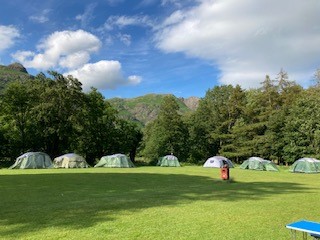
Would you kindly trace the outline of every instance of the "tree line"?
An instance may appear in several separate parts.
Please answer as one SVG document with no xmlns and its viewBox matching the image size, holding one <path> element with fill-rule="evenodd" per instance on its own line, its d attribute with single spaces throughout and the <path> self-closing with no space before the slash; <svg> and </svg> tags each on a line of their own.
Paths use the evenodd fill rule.
<svg viewBox="0 0 320 240">
<path fill-rule="evenodd" d="M 123 152 L 129 155 L 134 159 L 137 147 L 141 140 L 142 136 L 141 130 L 133 123 L 119 118 L 116 111 L 95 88 L 86 94 L 82 92 L 81 82 L 71 76 L 66 77 L 54 71 L 49 71 L 49 78 L 45 74 L 41 73 L 31 79 L 16 81 L 9 84 L 5 89 L 0 99 L 1 108 L 0 113 L 0 159 L 5 160 L 12 160 L 21 154 L 28 151 L 43 151 L 54 157 L 70 152 L 76 152 L 84 155 L 89 164 L 93 164 L 95 160 L 107 154 Z"/>
<path fill-rule="evenodd" d="M 251 156 L 257 156 L 283 163 L 291 163 L 301 157 L 309 156 L 319 158 L 320 152 L 320 70 L 316 72 L 314 86 L 304 89 L 294 81 L 290 80 L 287 73 L 282 69 L 273 81 L 267 74 L 260 88 L 245 90 L 238 86 L 227 85 L 223 86 L 217 86 L 207 91 L 205 97 L 201 99 L 197 110 L 190 115 L 182 116 L 178 114 L 177 105 L 172 97 L 168 97 L 164 100 L 158 119 L 146 126 L 144 133 L 142 155 L 154 160 L 159 156 L 169 153 L 173 153 L 179 158 L 194 163 L 201 163 L 211 156 L 222 155 L 234 161 L 239 163 Z"/>
<path fill-rule="evenodd" d="M 196 111 L 183 115 L 179 115 L 179 106 L 174 97 L 169 95 L 164 98 L 157 118 L 141 130 L 134 122 L 121 119 L 116 111 L 101 94 L 93 87 L 89 93 L 83 93 L 81 83 L 75 78 L 50 71 L 48 76 L 41 73 L 32 79 L 15 81 L 8 85 L 0 97 L 0 160 L 12 160 L 26 151 L 44 151 L 53 157 L 69 152 L 76 152 L 85 156 L 90 165 L 101 156 L 120 152 L 129 155 L 132 160 L 138 155 L 147 161 L 156 162 L 159 157 L 171 153 L 177 156 L 179 160 L 198 164 L 203 162 L 210 156 L 223 155 L 236 162 L 240 162 L 251 156 L 258 156 L 267 159 L 276 160 L 280 163 L 290 163 L 303 156 L 320 157 L 320 88 L 320 71 L 315 72 L 315 85 L 305 89 L 290 79 L 285 71 L 281 70 L 275 79 L 266 76 L 260 88 L 245 90 L 238 86 L 226 85 L 210 88 L 201 100 Z"/>
</svg>

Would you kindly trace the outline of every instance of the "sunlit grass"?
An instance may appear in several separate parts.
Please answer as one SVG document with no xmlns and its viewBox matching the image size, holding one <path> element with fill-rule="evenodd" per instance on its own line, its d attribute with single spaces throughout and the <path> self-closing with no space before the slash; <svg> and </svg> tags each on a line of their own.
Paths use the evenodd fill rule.
<svg viewBox="0 0 320 240">
<path fill-rule="evenodd" d="M 14 170 L 0 170 L 0 239 L 7 239 L 290 239 L 290 231 L 285 228 L 285 224 L 301 219 L 319 221 L 320 174 L 291 174 L 283 167 L 279 173 L 231 169 L 232 181 L 221 181 L 219 169 L 209 169 L 200 167 L 188 166 L 179 168 L 141 167 L 130 169 L 86 169 Z"/>
</svg>

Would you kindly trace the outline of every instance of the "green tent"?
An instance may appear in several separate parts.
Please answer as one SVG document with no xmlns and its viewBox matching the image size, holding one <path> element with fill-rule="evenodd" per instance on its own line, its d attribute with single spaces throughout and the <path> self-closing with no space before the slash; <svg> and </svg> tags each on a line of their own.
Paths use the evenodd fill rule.
<svg viewBox="0 0 320 240">
<path fill-rule="evenodd" d="M 103 156 L 100 160 L 94 167 L 101 167 L 118 168 L 128 168 L 135 167 L 131 160 L 125 155 L 123 154 L 115 154 L 113 155 Z"/>
<path fill-rule="evenodd" d="M 167 156 L 161 157 L 159 159 L 157 165 L 163 167 L 180 167 L 180 165 L 178 159 L 178 158 L 173 155 L 165 155 Z"/>
<path fill-rule="evenodd" d="M 293 172 L 294 173 L 320 173 L 320 161 L 314 158 L 300 158 L 292 164 L 289 171 Z"/>
<path fill-rule="evenodd" d="M 247 169 L 265 171 L 279 171 L 276 165 L 272 161 L 266 160 L 262 158 L 258 157 L 250 157 L 250 158 L 244 161 L 240 166 L 241 169 Z"/>
<path fill-rule="evenodd" d="M 57 157 L 53 160 L 54 167 L 57 168 L 88 168 L 89 166 L 85 159 L 81 156 L 77 154 L 73 153 L 69 153 L 61 156 Z"/>
<path fill-rule="evenodd" d="M 52 161 L 49 155 L 45 153 L 41 152 L 28 152 L 20 156 L 16 159 L 16 162 L 8 169 L 31 169 L 52 168 L 53 166 Z"/>
</svg>

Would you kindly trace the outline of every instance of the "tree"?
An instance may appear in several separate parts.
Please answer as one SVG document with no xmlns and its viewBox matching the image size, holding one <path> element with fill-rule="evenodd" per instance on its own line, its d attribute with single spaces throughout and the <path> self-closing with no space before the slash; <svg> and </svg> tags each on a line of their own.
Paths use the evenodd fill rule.
<svg viewBox="0 0 320 240">
<path fill-rule="evenodd" d="M 178 114 L 179 106 L 175 99 L 172 95 L 169 95 L 164 98 L 162 103 L 160 107 L 160 111 L 158 117 L 152 123 L 148 124 L 144 133 L 144 146 L 143 155 L 153 161 L 156 161 L 158 157 L 171 153 L 175 154 L 182 161 L 186 159 L 188 155 L 187 152 L 187 148 L 188 134 L 186 126 L 182 120 L 181 115 Z"/>
<path fill-rule="evenodd" d="M 116 138 L 117 142 L 115 142 L 115 146 L 118 146 L 117 152 L 129 153 L 130 159 L 133 162 L 135 162 L 135 158 L 136 154 L 141 142 L 143 135 L 141 131 L 138 127 L 136 123 L 134 122 L 127 121 L 122 119 L 118 119 L 116 122 Z"/>
<path fill-rule="evenodd" d="M 311 90 L 307 91 L 297 99 L 291 107 L 287 116 L 285 120 L 285 125 L 283 129 L 284 139 L 285 144 L 284 149 L 284 159 L 288 162 L 292 162 L 301 157 L 306 156 L 320 156 L 320 144 L 319 140 L 320 126 L 320 111 L 318 107 L 320 103 L 320 94 L 316 91 Z"/>
<path fill-rule="evenodd" d="M 37 124 L 37 136 L 42 140 L 42 144 L 47 153 L 53 156 L 56 156 L 64 152 L 69 152 L 73 150 L 72 145 L 79 134 L 79 129 L 83 120 L 83 114 L 82 109 L 84 108 L 85 100 L 85 96 L 82 91 L 81 84 L 77 79 L 70 76 L 66 77 L 56 72 L 48 72 L 53 79 L 46 78 L 42 75 L 35 79 L 38 82 L 39 86 L 37 93 L 39 97 L 39 103 L 33 110 Z"/>
<path fill-rule="evenodd" d="M 315 87 L 318 87 L 316 88 L 320 87 L 320 69 L 319 68 L 315 71 L 314 76 L 313 78 L 315 83 Z"/>
<path fill-rule="evenodd" d="M 190 118 L 188 122 L 191 146 L 190 157 L 190 161 L 195 162 L 199 162 L 213 155 L 216 155 L 223 147 L 225 145 L 229 143 L 232 137 L 230 131 L 238 119 L 242 114 L 245 103 L 245 94 L 239 86 L 234 87 L 230 85 L 226 86 L 217 86 L 212 89 L 207 91 L 206 96 L 200 101 L 198 109 L 195 112 Z"/>
<path fill-rule="evenodd" d="M 32 83 L 29 79 L 25 81 L 16 81 L 9 84 L 5 90 L 2 97 L 1 107 L 2 117 L 3 122 L 6 122 L 7 128 L 11 133 L 7 135 L 11 143 L 12 149 L 17 149 L 14 154 L 18 154 L 23 151 L 29 149 L 32 138 L 30 132 L 33 124 L 32 117 L 32 109 L 35 104 L 34 91 Z"/>
<path fill-rule="evenodd" d="M 81 122 L 78 131 L 79 132 L 78 136 L 73 143 L 73 148 L 85 155 L 87 160 L 89 164 L 93 164 L 96 159 L 104 155 L 109 154 L 114 152 L 114 146 L 118 144 L 115 139 L 116 132 L 115 127 L 116 116 L 117 112 L 104 98 L 100 92 L 93 88 L 89 93 L 84 96 L 84 105 L 81 111 L 82 118 L 86 120 Z"/>
</svg>

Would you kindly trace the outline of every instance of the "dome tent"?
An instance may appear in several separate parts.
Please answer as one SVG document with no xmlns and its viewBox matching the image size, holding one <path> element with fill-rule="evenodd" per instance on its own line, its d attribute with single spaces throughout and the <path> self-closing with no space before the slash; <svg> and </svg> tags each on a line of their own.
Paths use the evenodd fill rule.
<svg viewBox="0 0 320 240">
<path fill-rule="evenodd" d="M 279 171 L 277 167 L 272 161 L 266 160 L 262 158 L 258 157 L 250 157 L 250 158 L 244 161 L 240 166 L 241 169 L 247 169 L 265 171 Z"/>
<path fill-rule="evenodd" d="M 173 155 L 165 155 L 167 156 L 160 157 L 158 161 L 157 165 L 163 167 L 180 167 L 180 162 L 179 164 L 178 158 Z"/>
<path fill-rule="evenodd" d="M 220 156 L 215 156 L 207 159 L 203 166 L 203 167 L 216 168 L 222 168 L 226 163 L 230 169 L 234 167 L 232 162 L 228 159 L 226 157 Z"/>
<path fill-rule="evenodd" d="M 289 171 L 295 173 L 320 173 L 320 161 L 314 158 L 300 158 L 292 164 Z"/>
<path fill-rule="evenodd" d="M 55 158 L 53 162 L 55 168 L 88 168 L 89 166 L 85 159 L 81 156 L 77 154 L 73 153 L 69 153 Z"/>
<path fill-rule="evenodd" d="M 123 154 L 115 154 L 113 155 L 103 156 L 100 160 L 94 167 L 102 167 L 119 168 L 130 168 L 135 167 L 131 160 L 125 155 Z"/>
<path fill-rule="evenodd" d="M 49 155 L 45 153 L 41 152 L 28 152 L 20 156 L 16 159 L 16 162 L 8 169 L 33 169 L 52 168 L 53 166 L 52 161 Z"/>
</svg>

